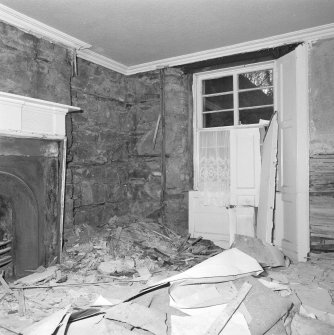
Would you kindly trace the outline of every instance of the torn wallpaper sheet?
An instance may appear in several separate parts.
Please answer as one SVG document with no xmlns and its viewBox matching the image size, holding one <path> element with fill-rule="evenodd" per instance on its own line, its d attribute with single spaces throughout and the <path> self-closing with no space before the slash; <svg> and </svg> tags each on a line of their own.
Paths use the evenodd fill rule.
<svg viewBox="0 0 334 335">
<path fill-rule="evenodd" d="M 38 322 L 33 324 L 24 330 L 23 334 L 26 335 L 35 335 L 39 334 L 48 335 L 52 335 L 59 326 L 67 314 L 71 306 L 69 305 L 63 309 L 60 310 L 45 318 Z"/>
<path fill-rule="evenodd" d="M 171 286 L 169 290 L 170 300 L 170 306 L 178 309 L 195 308 L 199 308 L 208 307 L 212 306 L 225 304 L 232 300 L 237 295 L 237 291 L 235 288 L 233 292 L 229 292 L 229 296 L 225 295 L 226 296 L 221 295 L 214 284 L 206 284 L 186 285 L 182 285 L 182 283 L 176 283 Z"/>
<path fill-rule="evenodd" d="M 129 324 L 134 327 L 143 329 L 156 335 L 167 335 L 167 330 L 166 321 L 167 317 L 166 314 L 155 309 L 150 309 L 146 307 L 136 303 L 124 303 L 113 307 L 107 310 L 105 317 L 107 319 L 114 320 Z"/>
<path fill-rule="evenodd" d="M 189 309 L 180 310 L 190 315 L 185 317 L 175 316 L 171 315 L 171 335 L 202 335 L 206 333 L 209 329 L 213 323 L 222 313 L 226 305 L 220 305 L 216 306 L 203 308 Z M 241 313 L 237 311 L 232 317 L 223 330 L 220 334 L 223 335 L 251 335 L 246 321 L 244 317 Z"/>
<path fill-rule="evenodd" d="M 69 319 L 71 315 L 71 313 L 68 313 L 63 319 L 60 324 L 58 330 L 56 334 L 59 335 L 65 335 L 65 334 L 67 335 L 67 331 Z"/>
<path fill-rule="evenodd" d="M 98 297 L 91 306 L 93 307 L 104 306 L 111 306 L 116 305 L 122 302 L 122 300 L 118 299 L 109 299 L 109 300 L 105 298 L 101 295 L 98 296 Z"/>
<path fill-rule="evenodd" d="M 187 283 L 209 283 L 233 280 L 248 275 L 254 274 L 258 275 L 264 270 L 255 259 L 235 248 L 232 248 L 224 251 L 221 253 L 206 260 L 183 272 L 174 276 L 165 279 L 143 290 L 144 291 L 149 289 L 155 286 L 159 286 L 170 282 L 183 281 L 187 280 Z"/>
<path fill-rule="evenodd" d="M 67 334 L 68 335 L 81 335 L 100 334 L 108 334 L 104 332 L 103 331 L 103 327 L 101 321 L 102 321 L 104 317 L 105 316 L 101 314 L 99 315 L 98 315 L 79 320 L 80 321 L 70 323 L 68 327 Z"/>
<path fill-rule="evenodd" d="M 259 278 L 258 281 L 265 286 L 273 290 L 274 291 L 286 291 L 289 293 L 291 293 L 291 290 L 289 286 L 287 285 L 282 284 L 276 281 L 268 281 L 268 280 L 263 278 Z"/>
</svg>

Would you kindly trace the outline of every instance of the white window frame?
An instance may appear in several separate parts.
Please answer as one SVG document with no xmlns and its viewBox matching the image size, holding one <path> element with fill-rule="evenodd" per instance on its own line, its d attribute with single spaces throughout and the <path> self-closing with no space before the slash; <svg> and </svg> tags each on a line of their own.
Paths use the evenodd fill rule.
<svg viewBox="0 0 334 335">
<path fill-rule="evenodd" d="M 239 118 L 238 111 L 240 107 L 234 104 L 234 125 L 232 126 L 215 127 L 203 128 L 203 116 L 202 111 L 203 107 L 202 96 L 202 84 L 204 80 L 215 79 L 225 76 L 234 76 L 234 78 L 239 74 L 269 69 L 273 69 L 273 74 L 274 110 L 276 110 L 277 103 L 276 98 L 277 81 L 276 80 L 275 61 L 268 61 L 249 65 L 247 64 L 240 66 L 220 69 L 197 73 L 193 74 L 193 106 L 194 110 L 193 117 L 193 153 L 194 175 L 194 190 L 198 190 L 198 183 L 199 177 L 198 173 L 199 161 L 199 131 L 216 131 L 222 129 L 235 129 L 248 127 L 250 128 L 263 127 L 263 125 L 256 124 L 238 125 Z M 238 94 L 238 81 L 233 79 L 233 86 L 234 102 L 239 100 L 234 96 Z"/>
</svg>

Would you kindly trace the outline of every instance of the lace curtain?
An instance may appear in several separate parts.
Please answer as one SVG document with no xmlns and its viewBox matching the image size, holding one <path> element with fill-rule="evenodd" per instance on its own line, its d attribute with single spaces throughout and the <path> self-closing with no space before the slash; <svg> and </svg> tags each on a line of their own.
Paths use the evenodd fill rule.
<svg viewBox="0 0 334 335">
<path fill-rule="evenodd" d="M 201 193 L 202 203 L 206 205 L 225 206 L 229 205 L 230 191 L 230 132 L 227 130 L 217 130 L 213 131 L 199 131 L 199 179 L 198 188 Z"/>
</svg>

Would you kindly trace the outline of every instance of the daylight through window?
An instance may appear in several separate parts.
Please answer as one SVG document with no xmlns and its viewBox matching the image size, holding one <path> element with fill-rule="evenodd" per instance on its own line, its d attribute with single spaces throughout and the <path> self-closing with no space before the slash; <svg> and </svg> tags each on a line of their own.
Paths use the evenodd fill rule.
<svg viewBox="0 0 334 335">
<path fill-rule="evenodd" d="M 253 124 L 259 123 L 259 119 L 270 120 L 274 110 L 274 92 L 273 69 L 269 68 L 248 71 L 243 68 L 229 73 L 228 71 L 217 77 L 200 80 L 201 90 L 201 98 L 200 111 L 202 128 L 220 127 Z"/>
</svg>

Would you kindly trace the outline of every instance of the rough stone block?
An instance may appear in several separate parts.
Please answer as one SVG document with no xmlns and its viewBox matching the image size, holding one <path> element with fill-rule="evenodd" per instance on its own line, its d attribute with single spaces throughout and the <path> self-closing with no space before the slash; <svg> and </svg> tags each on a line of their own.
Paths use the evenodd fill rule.
<svg viewBox="0 0 334 335">
<path fill-rule="evenodd" d="M 119 215 L 130 212 L 139 216 L 146 216 L 158 211 L 160 207 L 161 178 L 157 172 L 161 172 L 161 124 L 159 129 L 155 150 L 152 142 L 154 132 L 160 112 L 160 71 L 158 70 L 127 77 L 121 74 L 79 58 L 78 63 L 78 76 L 71 78 L 71 52 L 62 46 L 37 37 L 4 23 L 0 23 L 0 68 L 2 75 L 0 90 L 23 95 L 77 106 L 83 109 L 83 113 L 73 113 L 68 119 L 72 122 L 67 122 L 68 150 L 68 160 L 65 219 L 67 224 L 71 224 L 71 214 L 75 224 L 88 223 L 94 226 L 114 215 Z M 182 199 L 189 186 L 191 175 L 191 160 L 189 139 L 189 103 L 191 96 L 189 89 L 189 76 L 185 76 L 180 69 L 167 69 L 165 79 L 167 153 L 169 157 L 167 168 L 167 184 L 169 194 L 177 198 L 168 199 L 167 219 L 182 229 L 187 212 L 187 206 Z"/>
<path fill-rule="evenodd" d="M 105 202 L 106 198 L 106 185 L 104 184 L 88 183 L 90 182 L 83 181 L 81 184 L 81 203 L 83 206 L 95 204 L 100 204 Z"/>
<path fill-rule="evenodd" d="M 66 199 L 64 207 L 64 226 L 69 227 L 71 227 L 73 224 L 73 200 L 71 199 Z"/>
<path fill-rule="evenodd" d="M 166 219 L 168 226 L 180 234 L 183 234 L 188 231 L 188 202 L 187 193 L 182 194 L 178 194 L 175 198 L 168 198 L 166 201 L 166 206 L 165 213 Z"/>
</svg>

